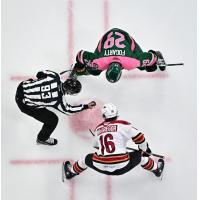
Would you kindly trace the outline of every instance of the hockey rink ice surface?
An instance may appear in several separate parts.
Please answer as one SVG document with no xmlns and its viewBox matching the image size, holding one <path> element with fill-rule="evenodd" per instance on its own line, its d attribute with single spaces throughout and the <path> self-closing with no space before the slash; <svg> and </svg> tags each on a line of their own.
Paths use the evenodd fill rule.
<svg viewBox="0 0 200 200">
<path fill-rule="evenodd" d="M 140 1 L 132 0 L 32 0 L 2 0 L 2 7 L 2 160 L 2 200 L 196 200 L 196 108 L 196 0 L 175 0 L 171 1 L 147 0 Z M 184 67 L 168 67 L 166 71 L 150 73 L 134 70 L 130 72 L 123 71 L 123 75 L 120 81 L 114 84 L 107 82 L 104 73 L 97 77 L 80 77 L 83 87 L 82 91 L 79 95 L 72 97 L 67 97 L 70 104 L 87 103 L 92 100 L 97 101 L 97 107 L 93 110 L 83 112 L 74 116 L 66 116 L 56 111 L 59 117 L 59 123 L 52 136 L 58 139 L 58 145 L 54 147 L 36 145 L 36 136 L 42 126 L 38 121 L 20 112 L 15 102 L 15 93 L 17 86 L 21 81 L 33 76 L 41 69 L 49 69 L 58 72 L 68 69 L 75 59 L 76 53 L 80 50 L 94 51 L 102 35 L 108 30 L 115 27 L 120 28 L 130 33 L 145 52 L 150 49 L 161 50 L 167 63 L 184 62 Z M 92 143 L 92 137 L 88 130 L 89 128 L 93 129 L 101 120 L 100 115 L 100 105 L 111 101 L 118 107 L 120 119 L 129 121 L 143 132 L 153 152 L 168 156 L 162 181 L 138 166 L 133 170 L 122 176 L 114 177 L 103 175 L 89 169 L 73 179 L 64 183 L 61 180 L 61 165 L 63 160 L 76 160 L 88 153 L 93 152 Z M 132 143 L 128 145 L 134 147 Z"/>
</svg>

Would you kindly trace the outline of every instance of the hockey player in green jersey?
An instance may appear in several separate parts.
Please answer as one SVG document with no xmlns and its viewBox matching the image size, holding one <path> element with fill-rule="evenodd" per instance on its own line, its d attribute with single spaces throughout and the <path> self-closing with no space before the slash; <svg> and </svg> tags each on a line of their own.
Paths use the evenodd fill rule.
<svg viewBox="0 0 200 200">
<path fill-rule="evenodd" d="M 135 41 L 128 33 L 122 30 L 117 28 L 113 28 L 103 35 L 103 36 L 99 42 L 97 47 L 94 53 L 83 50 L 79 51 L 76 57 L 76 62 L 72 71 L 71 76 L 89 75 L 93 75 L 95 76 L 99 75 L 102 71 L 106 70 L 106 77 L 108 81 L 113 83 L 118 81 L 120 79 L 123 69 L 128 70 L 132 70 L 137 68 L 140 70 L 144 70 L 148 72 L 152 72 L 157 70 L 158 68 L 162 71 L 166 70 L 165 69 L 165 62 L 161 53 L 158 51 L 149 50 L 148 52 L 143 52 L 139 45 Z"/>
</svg>

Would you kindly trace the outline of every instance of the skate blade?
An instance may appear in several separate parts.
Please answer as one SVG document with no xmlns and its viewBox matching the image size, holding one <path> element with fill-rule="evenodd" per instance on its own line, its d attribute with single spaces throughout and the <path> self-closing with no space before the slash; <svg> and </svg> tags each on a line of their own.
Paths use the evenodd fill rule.
<svg viewBox="0 0 200 200">
<path fill-rule="evenodd" d="M 165 163 L 163 169 L 163 170 L 161 174 L 160 179 L 162 182 L 164 170 L 165 168 Z"/>
<path fill-rule="evenodd" d="M 64 162 L 62 165 L 62 182 L 65 182 L 66 178 L 65 177 L 64 166 Z"/>
<path fill-rule="evenodd" d="M 161 182 L 163 178 L 163 177 L 163 171 L 160 177 Z"/>
</svg>

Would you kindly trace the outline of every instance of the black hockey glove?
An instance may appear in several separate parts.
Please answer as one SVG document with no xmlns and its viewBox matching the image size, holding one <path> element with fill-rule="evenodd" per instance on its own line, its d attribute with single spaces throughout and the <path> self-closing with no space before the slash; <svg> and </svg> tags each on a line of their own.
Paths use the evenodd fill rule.
<svg viewBox="0 0 200 200">
<path fill-rule="evenodd" d="M 103 71 L 93 67 L 87 67 L 87 72 L 92 75 L 96 76 L 101 75 L 99 74 Z"/>
<path fill-rule="evenodd" d="M 148 157 L 151 156 L 152 151 L 151 150 L 149 147 L 148 143 L 147 142 L 147 147 L 146 151 L 141 150 L 143 149 L 138 149 L 141 151 L 141 155 L 144 157 Z"/>
<path fill-rule="evenodd" d="M 151 154 L 151 148 L 150 150 L 149 146 L 145 152 L 143 150 L 142 156 L 147 157 L 149 157 Z"/>
<path fill-rule="evenodd" d="M 77 76 L 87 75 L 87 73 L 85 65 L 78 62 L 76 62 L 69 76 L 69 77 L 73 79 L 77 79 Z"/>
<path fill-rule="evenodd" d="M 96 102 L 95 101 L 91 101 L 90 103 L 84 105 L 84 109 L 91 109 L 95 107 L 96 106 Z"/>
</svg>

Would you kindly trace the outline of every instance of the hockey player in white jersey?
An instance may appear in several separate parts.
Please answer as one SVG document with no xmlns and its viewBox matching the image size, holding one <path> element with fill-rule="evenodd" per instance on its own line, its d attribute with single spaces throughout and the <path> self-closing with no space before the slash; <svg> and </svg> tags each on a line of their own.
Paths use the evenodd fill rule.
<svg viewBox="0 0 200 200">
<path fill-rule="evenodd" d="M 94 140 L 94 147 L 98 149 L 97 152 L 86 155 L 84 159 L 80 159 L 72 165 L 69 161 L 63 162 L 63 179 L 70 179 L 77 175 L 78 175 L 89 167 L 101 173 L 108 175 L 121 175 L 129 171 L 139 164 L 145 169 L 152 172 L 158 177 L 160 177 L 164 168 L 164 159 L 159 159 L 157 163 L 150 157 L 151 151 L 147 142 L 145 139 L 144 134 L 134 127 L 129 122 L 122 120 L 118 120 L 118 111 L 115 105 L 108 103 L 103 106 L 102 111 L 103 118 L 105 119 L 103 123 L 99 124 L 96 128 L 94 132 L 95 135 Z M 138 145 L 139 151 L 127 152 L 126 145 L 129 140 L 131 140 Z"/>
</svg>

